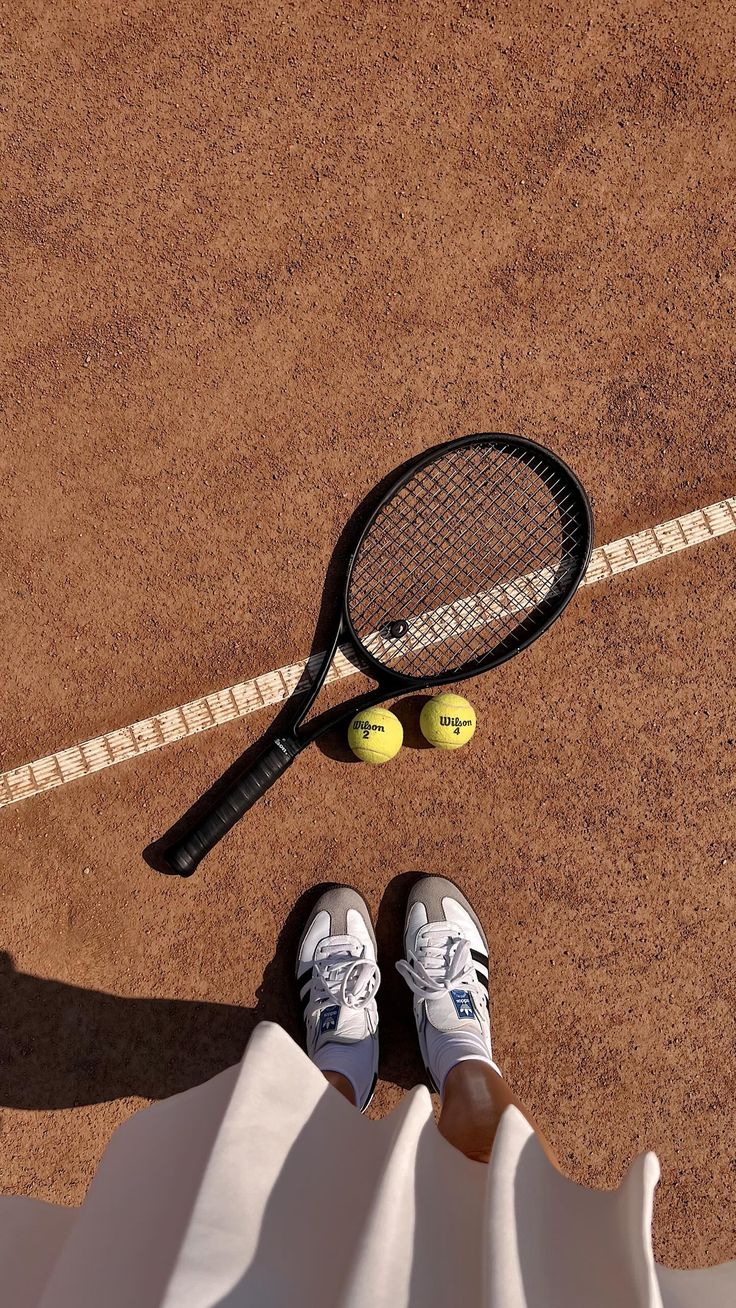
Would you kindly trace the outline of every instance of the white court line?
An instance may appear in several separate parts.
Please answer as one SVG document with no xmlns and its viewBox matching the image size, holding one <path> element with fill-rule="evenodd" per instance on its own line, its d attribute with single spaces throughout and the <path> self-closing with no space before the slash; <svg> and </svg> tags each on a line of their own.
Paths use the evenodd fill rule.
<svg viewBox="0 0 736 1308">
<path fill-rule="evenodd" d="M 0 774 L 0 808 L 45 792 L 76 779 L 242 717 L 283 700 L 294 692 L 304 673 L 318 669 L 322 656 L 319 652 L 307 660 L 266 673 L 148 718 L 70 747 Z M 595 549 L 581 585 L 593 584 L 736 530 L 736 497 L 732 497 Z M 349 649 L 338 649 L 327 675 L 327 683 L 348 677 L 360 670 L 355 654 Z M 497 594 L 472 598 L 497 603 Z"/>
</svg>

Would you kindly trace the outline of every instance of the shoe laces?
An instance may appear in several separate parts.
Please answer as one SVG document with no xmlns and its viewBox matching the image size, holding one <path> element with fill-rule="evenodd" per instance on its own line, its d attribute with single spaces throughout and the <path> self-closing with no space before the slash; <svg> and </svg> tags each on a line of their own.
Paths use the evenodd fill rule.
<svg viewBox="0 0 736 1308">
<path fill-rule="evenodd" d="M 424 999 L 459 988 L 483 994 L 474 968 L 469 939 L 455 931 L 449 930 L 446 923 L 429 924 L 422 929 L 415 943 L 415 949 L 407 949 L 407 960 L 399 960 L 396 964 L 397 970 L 407 983 L 414 994 Z"/>
<path fill-rule="evenodd" d="M 317 948 L 313 965 L 311 1000 L 313 1005 L 318 1006 L 325 1002 L 334 1003 L 356 1010 L 364 1008 L 375 996 L 380 984 L 380 970 L 376 962 L 363 956 L 363 946 L 352 936 L 333 936 Z"/>
</svg>

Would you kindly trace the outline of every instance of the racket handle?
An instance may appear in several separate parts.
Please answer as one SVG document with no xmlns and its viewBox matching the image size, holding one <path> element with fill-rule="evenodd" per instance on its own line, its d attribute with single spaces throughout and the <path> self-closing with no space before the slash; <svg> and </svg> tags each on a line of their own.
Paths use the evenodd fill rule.
<svg viewBox="0 0 736 1308">
<path fill-rule="evenodd" d="M 249 771 L 221 795 L 215 807 L 204 816 L 198 824 L 166 851 L 164 858 L 171 871 L 183 876 L 191 875 L 203 859 L 290 765 L 301 749 L 293 738 L 276 738 L 257 759 Z"/>
</svg>

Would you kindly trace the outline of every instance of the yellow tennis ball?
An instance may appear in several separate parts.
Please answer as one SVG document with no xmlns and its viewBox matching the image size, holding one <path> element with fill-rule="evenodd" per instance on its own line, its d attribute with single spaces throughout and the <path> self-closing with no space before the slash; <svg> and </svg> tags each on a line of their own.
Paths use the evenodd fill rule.
<svg viewBox="0 0 736 1308">
<path fill-rule="evenodd" d="M 349 725 L 347 735 L 349 745 L 353 753 L 362 761 L 374 764 L 382 764 L 394 757 L 399 751 L 403 742 L 403 728 L 398 718 L 386 708 L 372 707 L 356 713 Z"/>
<path fill-rule="evenodd" d="M 476 716 L 474 708 L 464 697 L 448 692 L 437 695 L 425 704 L 420 715 L 420 728 L 425 739 L 435 747 L 451 750 L 457 749 L 469 742 L 476 730 Z"/>
</svg>

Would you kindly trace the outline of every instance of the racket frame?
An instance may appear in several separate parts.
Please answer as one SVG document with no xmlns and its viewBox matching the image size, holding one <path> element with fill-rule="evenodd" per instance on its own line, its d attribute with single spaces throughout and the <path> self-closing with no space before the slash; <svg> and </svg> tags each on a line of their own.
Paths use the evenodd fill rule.
<svg viewBox="0 0 736 1308">
<path fill-rule="evenodd" d="M 255 761 L 239 775 L 215 806 L 191 831 L 178 839 L 165 860 L 168 870 L 189 877 L 201 860 L 279 777 L 308 745 L 360 711 L 393 697 L 435 686 L 456 683 L 498 667 L 542 635 L 567 607 L 584 575 L 592 547 L 592 515 L 588 497 L 574 473 L 562 459 L 527 438 L 501 433 L 474 433 L 435 446 L 409 461 L 400 475 L 392 482 L 364 525 L 347 561 L 339 618 L 319 668 L 308 691 L 289 727 L 272 738 Z M 485 658 L 474 659 L 447 673 L 415 678 L 389 670 L 363 646 L 351 620 L 348 601 L 353 571 L 362 543 L 383 509 L 416 473 L 448 452 L 481 443 L 505 445 L 511 455 L 538 455 L 544 468 L 555 468 L 578 499 L 575 526 L 587 529 L 587 544 L 583 553 L 577 550 L 576 574 L 561 602 L 551 607 L 540 625 L 536 622 L 527 636 L 514 643 L 513 647 Z M 305 719 L 320 693 L 340 643 L 347 639 L 358 657 L 358 668 L 374 678 L 376 687 L 320 714 L 305 727 Z M 545 599 L 517 624 L 522 627 L 546 603 Z"/>
<path fill-rule="evenodd" d="M 375 679 L 386 678 L 385 666 L 364 647 L 354 628 L 349 612 L 348 597 L 353 571 L 362 543 L 383 509 L 418 471 L 446 453 L 478 443 L 509 443 L 511 447 L 507 452 L 519 457 L 523 454 L 537 454 L 546 466 L 552 465 L 578 496 L 587 529 L 587 548 L 578 568 L 578 578 L 560 605 L 553 607 L 541 626 L 535 626 L 529 635 L 510 650 L 499 655 L 471 660 L 459 669 L 429 677 L 414 678 L 395 673 L 388 674 L 410 690 L 462 681 L 495 668 L 526 648 L 547 630 L 566 608 L 576 591 L 585 572 L 592 548 L 593 528 L 592 512 L 587 493 L 570 467 L 559 457 L 530 439 L 503 433 L 475 433 L 437 445 L 412 461 L 404 472 L 388 489 L 369 517 L 349 558 L 343 593 L 343 622 L 351 643 L 373 670 Z M 519 623 L 521 627 L 536 611 L 536 607 Z"/>
<path fill-rule="evenodd" d="M 340 619 L 305 702 L 301 703 L 289 730 L 279 733 L 277 739 L 296 747 L 298 752 L 330 730 L 355 714 L 389 698 L 444 684 L 455 684 L 494 669 L 525 649 L 546 631 L 561 614 L 572 599 L 585 572 L 592 548 L 593 525 L 591 508 L 587 494 L 573 471 L 561 458 L 531 439 L 504 433 L 474 433 L 439 444 L 411 460 L 375 506 L 365 523 L 347 561 L 342 594 Z M 421 469 L 446 454 L 479 443 L 509 445 L 507 452 L 515 456 L 537 455 L 546 468 L 553 467 L 577 495 L 587 533 L 587 548 L 578 565 L 578 578 L 561 603 L 553 607 L 540 626 L 534 625 L 529 634 L 509 650 L 491 657 L 471 660 L 457 670 L 428 677 L 413 677 L 390 671 L 365 648 L 356 632 L 350 616 L 348 600 L 354 567 L 363 542 L 384 508 Z M 376 681 L 377 687 L 322 713 L 303 731 L 303 725 L 322 688 L 338 647 L 346 638 L 363 666 L 359 668 Z M 537 611 L 535 607 L 519 624 L 529 621 Z"/>
</svg>

